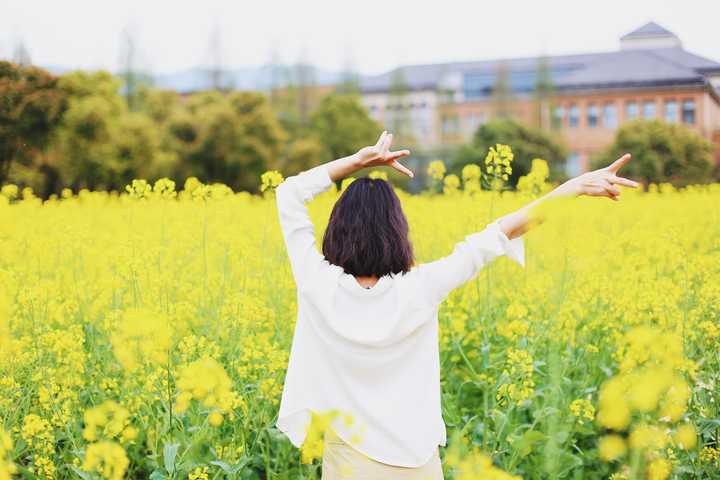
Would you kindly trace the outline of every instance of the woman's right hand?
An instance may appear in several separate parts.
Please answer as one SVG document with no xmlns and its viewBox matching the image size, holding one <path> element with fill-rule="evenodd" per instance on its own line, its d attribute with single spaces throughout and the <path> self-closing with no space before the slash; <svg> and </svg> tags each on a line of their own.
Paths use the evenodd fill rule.
<svg viewBox="0 0 720 480">
<path fill-rule="evenodd" d="M 565 186 L 573 193 L 578 196 L 582 195 L 606 197 L 616 201 L 619 201 L 620 189 L 615 185 L 621 185 L 634 188 L 638 187 L 639 183 L 617 175 L 618 170 L 630 160 L 631 154 L 626 154 L 606 167 L 585 173 L 566 182 Z"/>
<path fill-rule="evenodd" d="M 394 136 L 386 131 L 383 131 L 375 145 L 362 148 L 356 154 L 358 159 L 360 168 L 375 166 L 389 166 L 412 178 L 414 175 L 409 169 L 399 163 L 398 159 L 411 155 L 409 150 L 389 151 Z"/>
</svg>

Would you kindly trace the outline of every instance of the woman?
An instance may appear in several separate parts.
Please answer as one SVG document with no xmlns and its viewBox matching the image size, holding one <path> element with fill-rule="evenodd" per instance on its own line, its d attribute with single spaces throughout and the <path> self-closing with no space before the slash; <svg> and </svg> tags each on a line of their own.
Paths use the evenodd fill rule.
<svg viewBox="0 0 720 480">
<path fill-rule="evenodd" d="M 408 238 L 408 224 L 397 196 L 389 184 L 381 179 L 360 178 L 350 184 L 334 205 L 323 240 L 321 255 L 316 248 L 313 226 L 304 204 L 339 180 L 365 167 L 389 166 L 411 177 L 413 173 L 397 161 L 411 153 L 407 150 L 391 151 L 392 135 L 384 131 L 376 144 L 347 157 L 328 162 L 286 179 L 275 191 L 279 218 L 297 289 L 298 313 L 277 425 L 298 448 L 303 444 L 312 414 L 338 410 L 352 417 L 352 424 L 337 416 L 328 431 L 323 456 L 323 479 L 443 479 L 438 447 L 446 445 L 446 431 L 441 412 L 440 377 L 438 342 L 438 307 L 452 290 L 475 277 L 484 265 L 504 254 L 524 267 L 524 245 L 521 236 L 530 226 L 529 209 L 550 197 L 565 195 L 606 196 L 616 201 L 621 193 L 616 184 L 636 188 L 638 184 L 615 174 L 631 158 L 627 154 L 607 167 L 573 178 L 538 200 L 487 225 L 483 230 L 466 236 L 446 258 L 415 266 L 412 246 Z"/>
</svg>

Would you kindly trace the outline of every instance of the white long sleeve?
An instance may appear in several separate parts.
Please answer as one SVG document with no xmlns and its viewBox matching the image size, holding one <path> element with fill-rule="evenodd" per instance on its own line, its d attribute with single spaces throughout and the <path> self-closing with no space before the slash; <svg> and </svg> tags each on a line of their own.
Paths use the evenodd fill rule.
<svg viewBox="0 0 720 480">
<path fill-rule="evenodd" d="M 461 241 L 456 244 L 451 254 L 435 261 L 419 265 L 417 269 L 424 280 L 422 284 L 428 295 L 428 299 L 439 304 L 448 296 L 451 291 L 476 277 L 482 268 L 498 256 L 506 255 L 524 268 L 525 257 L 523 237 L 517 237 L 510 240 L 501 229 L 497 220 L 486 226 L 484 230 L 468 235 Z"/>
<path fill-rule="evenodd" d="M 326 166 L 322 165 L 287 179 L 277 188 L 277 204 L 280 222 L 297 287 L 298 313 L 276 426 L 299 448 L 303 443 L 312 412 L 342 411 L 353 416 L 354 424 L 348 427 L 340 418 L 332 426 L 341 438 L 369 457 L 390 465 L 417 467 L 427 462 L 439 445 L 446 445 L 446 432 L 441 409 L 438 327 L 438 306 L 450 291 L 476 276 L 482 268 L 499 255 L 506 255 L 524 266 L 524 249 L 521 237 L 509 240 L 494 221 L 481 231 L 467 236 L 457 244 L 451 254 L 436 261 L 416 266 L 407 273 L 382 276 L 371 289 L 363 288 L 353 276 L 345 273 L 342 267 L 331 264 L 317 251 L 313 226 L 304 203 L 332 185 Z M 352 441 L 356 433 L 362 438 L 358 444 Z"/>
<path fill-rule="evenodd" d="M 320 165 L 297 175 L 289 177 L 276 188 L 276 200 L 279 216 L 279 220 L 296 284 L 299 289 L 303 288 L 323 269 L 327 269 L 330 265 L 319 252 L 316 246 L 314 227 L 305 204 L 322 192 L 329 189 L 333 183 L 324 165 Z"/>
</svg>

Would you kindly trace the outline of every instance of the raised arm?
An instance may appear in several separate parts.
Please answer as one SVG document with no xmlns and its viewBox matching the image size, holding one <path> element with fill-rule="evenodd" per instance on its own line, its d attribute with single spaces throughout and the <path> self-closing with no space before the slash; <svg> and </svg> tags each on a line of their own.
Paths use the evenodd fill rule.
<svg viewBox="0 0 720 480">
<path fill-rule="evenodd" d="M 451 254 L 438 260 L 417 266 L 428 300 L 436 304 L 442 302 L 452 290 L 475 277 L 483 267 L 497 257 L 505 255 L 524 267 L 525 263 L 524 241 L 521 235 L 545 219 L 533 209 L 550 198 L 562 196 L 578 196 L 583 195 L 607 197 L 619 201 L 620 190 L 614 185 L 637 187 L 639 183 L 617 176 L 618 170 L 631 159 L 627 153 L 607 167 L 583 174 L 567 181 L 544 196 L 516 211 L 502 217 L 489 224 L 481 231 L 467 236 L 457 244 Z"/>
<path fill-rule="evenodd" d="M 619 169 L 630 161 L 632 155 L 625 154 L 607 167 L 584 173 L 565 182 L 544 196 L 534 201 L 522 208 L 498 219 L 502 231 L 511 239 L 518 237 L 534 226 L 543 223 L 545 219 L 537 213 L 536 207 L 552 197 L 575 196 L 573 197 L 584 195 L 610 198 L 615 201 L 619 201 L 620 191 L 616 185 L 621 185 L 634 188 L 638 187 L 639 183 L 617 175 Z"/>
<path fill-rule="evenodd" d="M 328 189 L 333 184 L 325 165 L 320 165 L 295 175 L 287 178 L 276 188 L 276 201 L 280 223 L 294 278 L 298 288 L 302 288 L 317 272 L 321 267 L 325 257 L 316 249 L 314 226 L 309 216 L 305 203 L 311 200 L 318 194 Z"/>
<path fill-rule="evenodd" d="M 409 151 L 405 150 L 394 152 L 389 151 L 393 136 L 384 131 L 376 144 L 362 149 L 355 154 L 322 164 L 288 178 L 276 188 L 276 200 L 280 224 L 297 287 L 302 288 L 311 283 L 323 269 L 330 265 L 316 247 L 314 227 L 305 204 L 311 200 L 318 194 L 330 188 L 333 182 L 366 167 L 378 165 L 387 165 L 412 176 L 412 173 L 398 162 L 399 158 L 409 155 Z"/>
</svg>

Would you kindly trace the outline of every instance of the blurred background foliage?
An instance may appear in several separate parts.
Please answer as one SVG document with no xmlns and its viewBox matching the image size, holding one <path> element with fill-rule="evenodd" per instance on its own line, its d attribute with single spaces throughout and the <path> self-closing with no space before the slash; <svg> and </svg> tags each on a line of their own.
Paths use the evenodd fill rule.
<svg viewBox="0 0 720 480">
<path fill-rule="evenodd" d="M 222 182 L 235 190 L 257 191 L 259 175 L 272 168 L 288 176 L 325 161 L 352 154 L 363 146 L 374 143 L 383 127 L 370 117 L 359 96 L 356 80 L 350 77 L 334 88 L 305 84 L 292 84 L 263 93 L 222 88 L 185 95 L 155 88 L 140 78 L 100 71 L 73 71 L 58 77 L 34 66 L 0 61 L 0 184 L 8 182 L 31 188 L 41 198 L 60 193 L 61 189 L 119 190 L 136 178 L 154 180 L 165 176 L 181 184 L 190 176 L 206 183 Z M 713 174 L 710 142 L 680 125 L 638 121 L 621 126 L 611 147 L 594 158 L 594 167 L 605 165 L 625 152 L 632 152 L 636 160 L 629 165 L 627 175 L 648 182 L 671 182 L 678 185 L 707 181 Z M 467 164 L 482 164 L 489 148 L 499 143 L 511 145 L 515 155 L 509 186 L 515 187 L 519 178 L 529 173 L 533 158 L 544 158 L 549 164 L 551 181 L 565 180 L 563 165 L 569 152 L 553 133 L 500 116 L 480 126 L 468 143 L 448 152 L 414 152 L 407 164 L 420 173 L 415 183 L 429 181 L 422 175 L 425 165 L 439 156 L 447 161 L 450 173 L 458 175 Z M 388 171 L 395 185 L 407 189 L 409 179 Z M 413 146 L 398 143 L 397 148 Z"/>
</svg>

